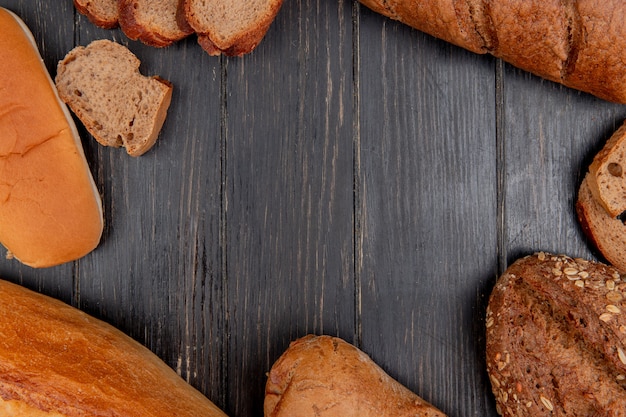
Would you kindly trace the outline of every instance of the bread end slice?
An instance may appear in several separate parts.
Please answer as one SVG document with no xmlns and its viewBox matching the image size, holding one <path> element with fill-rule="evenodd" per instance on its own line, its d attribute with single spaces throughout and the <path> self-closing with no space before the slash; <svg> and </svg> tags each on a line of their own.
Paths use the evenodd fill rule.
<svg viewBox="0 0 626 417">
<path fill-rule="evenodd" d="M 124 146 L 130 156 L 140 156 L 153 146 L 163 125 L 171 101 L 172 84 L 158 77 L 149 77 L 142 75 L 139 71 L 140 62 L 134 54 L 122 45 L 108 40 L 97 40 L 85 47 L 79 46 L 70 51 L 59 64 L 55 82 L 61 98 L 79 118 L 87 129 L 101 145 L 115 147 Z"/>
</svg>

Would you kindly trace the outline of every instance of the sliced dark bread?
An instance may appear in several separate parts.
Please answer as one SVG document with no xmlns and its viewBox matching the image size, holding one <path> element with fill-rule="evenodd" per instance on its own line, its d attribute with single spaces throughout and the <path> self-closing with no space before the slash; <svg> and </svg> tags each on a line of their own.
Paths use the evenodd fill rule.
<svg viewBox="0 0 626 417">
<path fill-rule="evenodd" d="M 595 157 L 589 168 L 590 174 L 588 184 L 595 198 L 607 211 L 611 217 L 616 217 L 626 210 L 626 124 L 624 124 L 612 135 L 603 148 Z"/>
<path fill-rule="evenodd" d="M 78 11 L 88 17 L 91 22 L 97 26 L 108 29 L 113 28 L 118 26 L 119 13 L 118 8 L 118 0 L 74 0 L 74 6 Z"/>
<path fill-rule="evenodd" d="M 594 196 L 590 188 L 591 178 L 589 173 L 583 180 L 580 187 L 576 204 L 576 210 L 579 222 L 583 231 L 590 241 L 604 257 L 607 261 L 620 270 L 626 272 L 626 226 L 620 218 L 613 218 L 604 208 Z"/>
<path fill-rule="evenodd" d="M 170 83 L 157 77 L 143 76 L 139 71 L 140 62 L 135 55 L 124 46 L 108 40 L 97 40 L 85 47 L 80 46 L 71 50 L 59 64 L 55 81 L 61 98 L 68 105 L 98 142 L 103 145 L 116 147 L 123 146 L 131 156 L 140 156 L 153 146 L 165 119 L 171 99 L 172 87 Z"/>
<path fill-rule="evenodd" d="M 284 0 L 251 0 L 246 2 L 238 0 L 217 1 L 195 0 L 184 0 L 184 6 L 185 16 L 188 22 L 198 35 L 198 43 L 211 55 L 218 55 L 223 54 L 231 56 L 238 56 L 251 52 L 263 38 L 274 20 Z"/>
<path fill-rule="evenodd" d="M 626 417 L 626 308 L 626 283 L 615 268 L 599 263 L 557 255 L 539 253 L 516 260 L 498 280 L 490 297 L 486 318 L 486 347 L 487 369 L 496 399 L 498 412 L 504 417 L 571 416 L 601 416 Z"/>
<path fill-rule="evenodd" d="M 119 23 L 122 30 L 130 39 L 139 40 L 148 45 L 156 47 L 165 47 L 188 36 L 194 32 L 192 28 L 187 24 L 185 19 L 179 18 L 179 3 L 182 8 L 182 3 L 177 0 L 119 0 Z"/>
</svg>

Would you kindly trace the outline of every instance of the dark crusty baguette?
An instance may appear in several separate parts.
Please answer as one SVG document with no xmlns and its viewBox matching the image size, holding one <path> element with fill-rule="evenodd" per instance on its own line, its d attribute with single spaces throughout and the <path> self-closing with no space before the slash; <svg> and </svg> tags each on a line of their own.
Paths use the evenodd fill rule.
<svg viewBox="0 0 626 417">
<path fill-rule="evenodd" d="M 0 415 L 18 417 L 63 417 L 108 416 L 143 417 L 225 417 L 224 413 L 198 391 L 188 384 L 152 352 L 113 327 L 61 302 L 0 279 Z"/>
<path fill-rule="evenodd" d="M 611 137 L 600 152 L 596 155 L 592 163 L 589 168 L 589 180 L 588 184 L 595 198 L 607 211 L 611 217 L 616 217 L 626 210 L 626 124 L 623 124 Z"/>
<path fill-rule="evenodd" d="M 364 4 L 375 11 L 437 37 L 477 53 L 489 53 L 513 65 L 542 77 L 595 95 L 605 100 L 626 103 L 626 27 L 623 23 L 626 18 L 626 3 L 621 0 L 610 0 L 599 2 L 592 0 L 574 0 L 570 1 L 554 0 L 430 0 L 422 1 L 406 0 L 359 0 Z"/>
<path fill-rule="evenodd" d="M 540 253 L 516 260 L 498 280 L 490 297 L 486 317 L 486 345 L 487 369 L 496 399 L 498 412 L 504 417 L 581 416 L 626 417 L 626 283 L 615 268 L 600 263 L 558 255 Z"/>
<path fill-rule="evenodd" d="M 108 29 L 113 28 L 118 26 L 119 13 L 118 8 L 118 0 L 74 0 L 74 6 L 79 12 L 87 16 L 92 23 L 100 27 Z"/>
<path fill-rule="evenodd" d="M 583 180 L 579 189 L 576 205 L 576 210 L 579 222 L 583 231 L 590 241 L 591 244 L 601 253 L 606 260 L 621 271 L 626 272 L 626 226 L 621 219 L 612 217 L 595 197 L 592 192 L 589 184 L 593 181 L 589 172 Z"/>
<path fill-rule="evenodd" d="M 119 23 L 120 27 L 127 37 L 134 40 L 139 40 L 148 45 L 156 47 L 165 47 L 188 36 L 193 33 L 193 29 L 186 23 L 186 20 L 179 17 L 179 0 L 119 0 Z"/>
<path fill-rule="evenodd" d="M 276 362 L 269 373 L 265 392 L 264 413 L 266 417 L 377 417 L 445 417 L 444 414 L 390 377 L 364 353 L 355 347 L 338 338 L 327 336 L 317 336 L 309 335 L 292 342 L 290 346 Z"/>
<path fill-rule="evenodd" d="M 251 52 L 263 38 L 274 20 L 284 0 L 271 0 L 227 1 L 183 0 L 186 20 L 198 35 L 198 41 L 204 50 L 211 55 L 221 55 L 238 56 Z"/>
<path fill-rule="evenodd" d="M 98 142 L 106 146 L 118 147 L 123 145 L 130 156 L 140 156 L 153 146 L 164 123 L 171 99 L 172 85 L 161 78 L 143 76 L 139 71 L 140 61 L 123 45 L 107 40 L 97 40 L 85 47 L 79 46 L 70 51 L 58 65 L 57 75 L 55 80 L 61 99 L 66 102 Z"/>
</svg>

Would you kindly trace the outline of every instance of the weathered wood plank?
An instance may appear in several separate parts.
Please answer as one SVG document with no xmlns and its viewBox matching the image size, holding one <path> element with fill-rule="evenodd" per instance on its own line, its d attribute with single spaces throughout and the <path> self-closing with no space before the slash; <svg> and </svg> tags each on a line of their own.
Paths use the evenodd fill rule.
<svg viewBox="0 0 626 417">
<path fill-rule="evenodd" d="M 495 415 L 489 399 L 482 347 L 484 300 L 489 283 L 496 273 L 497 221 L 495 61 L 492 57 L 475 55 L 378 16 L 363 8 L 360 18 L 359 59 L 360 136 L 361 231 L 362 249 L 360 269 L 362 348 L 387 371 L 408 387 L 450 415 Z"/>
</svg>

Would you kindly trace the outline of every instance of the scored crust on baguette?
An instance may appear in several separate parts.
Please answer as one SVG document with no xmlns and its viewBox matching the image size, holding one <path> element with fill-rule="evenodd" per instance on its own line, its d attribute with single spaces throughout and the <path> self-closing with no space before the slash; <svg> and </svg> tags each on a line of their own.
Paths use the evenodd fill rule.
<svg viewBox="0 0 626 417">
<path fill-rule="evenodd" d="M 19 17 L 4 8 L 0 8 L 0 58 L 3 63 L 0 68 L 0 149 L 0 240 L 12 256 L 32 267 L 49 267 L 79 259 L 97 247 L 103 231 L 102 203 L 85 157 L 81 141 L 70 113 L 60 99 L 30 31 Z"/>
<path fill-rule="evenodd" d="M 592 180 L 589 173 L 588 173 L 581 183 L 576 203 L 576 210 L 579 222 L 583 231 L 592 244 L 603 256 L 606 260 L 619 270 L 626 272 L 626 226 L 622 220 L 611 216 L 594 196 L 591 190 L 590 184 Z"/>
<path fill-rule="evenodd" d="M 172 369 L 148 349 L 113 327 L 55 299 L 34 292 L 0 279 L 0 383 L 0 410 L 10 410 L 8 415 L 15 417 L 47 416 L 64 417 L 95 416 L 156 417 L 226 417 L 222 411 L 198 391 L 188 384 Z"/>
<path fill-rule="evenodd" d="M 621 0 L 610 0 L 599 2 L 592 0 L 563 1 L 559 0 L 510 0 L 496 1 L 474 0 L 431 0 L 425 1 L 403 0 L 359 0 L 365 5 L 375 11 L 426 33 L 477 53 L 489 53 L 517 67 L 566 86 L 590 93 L 609 101 L 626 103 L 626 74 L 622 58 L 626 43 L 626 4 Z"/>
<path fill-rule="evenodd" d="M 590 174 L 588 184 L 595 198 L 607 211 L 611 217 L 616 217 L 626 211 L 626 124 L 623 124 L 611 137 L 600 152 L 595 156 L 593 161 L 589 168 Z"/>
<path fill-rule="evenodd" d="M 119 13 L 118 8 L 118 0 L 74 0 L 74 6 L 80 13 L 85 15 L 95 25 L 106 29 L 110 29 L 118 26 Z"/>
<path fill-rule="evenodd" d="M 156 47 L 165 47 L 188 36 L 194 32 L 192 28 L 187 24 L 186 20 L 179 17 L 179 9 L 183 7 L 179 0 L 159 0 L 155 1 L 141 0 L 119 0 L 119 23 L 120 27 L 127 37 L 133 40 L 139 40 L 148 45 Z"/>
<path fill-rule="evenodd" d="M 218 55 L 239 56 L 251 52 L 263 38 L 274 20 L 284 0 L 251 0 L 246 2 L 238 0 L 221 0 L 217 1 L 195 0 L 183 0 L 185 16 L 189 24 L 198 35 L 198 41 L 204 50 L 211 55 Z"/>
<path fill-rule="evenodd" d="M 498 280 L 490 297 L 486 315 L 486 348 L 487 368 L 499 413 L 504 417 L 573 416 L 601 416 L 626 417 L 626 346 L 623 339 L 626 326 L 625 282 L 615 268 L 600 263 L 558 255 L 540 253 L 516 260 Z"/>
<path fill-rule="evenodd" d="M 377 417 L 381 416 L 394 417 L 446 417 L 444 414 L 393 379 L 387 374 L 364 353 L 352 345 L 336 337 L 308 335 L 293 342 L 272 367 L 269 373 L 265 391 L 264 412 L 265 417 Z"/>
<path fill-rule="evenodd" d="M 97 141 L 103 145 L 115 147 L 124 146 L 130 156 L 140 156 L 153 146 L 163 125 L 171 99 L 172 87 L 170 83 L 160 78 L 143 76 L 139 71 L 140 62 L 135 55 L 122 45 L 108 40 L 97 40 L 85 47 L 79 46 L 70 51 L 58 65 L 56 83 L 60 96 L 70 107 Z"/>
</svg>

